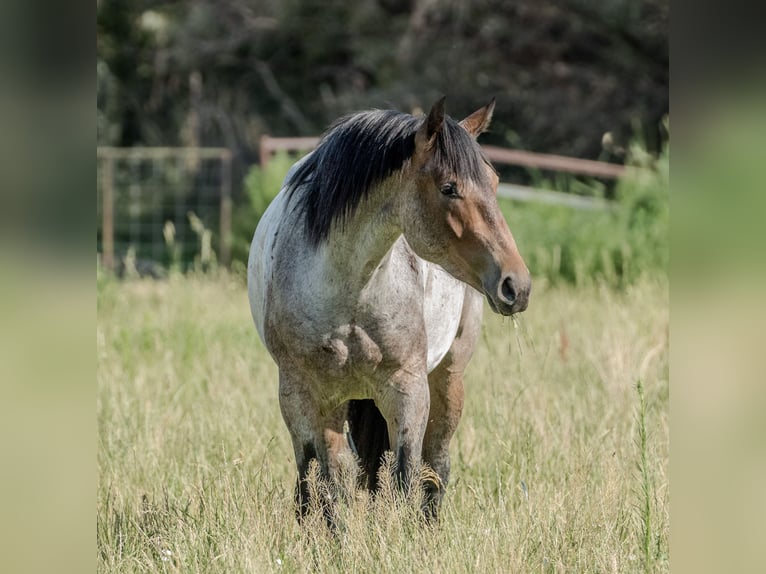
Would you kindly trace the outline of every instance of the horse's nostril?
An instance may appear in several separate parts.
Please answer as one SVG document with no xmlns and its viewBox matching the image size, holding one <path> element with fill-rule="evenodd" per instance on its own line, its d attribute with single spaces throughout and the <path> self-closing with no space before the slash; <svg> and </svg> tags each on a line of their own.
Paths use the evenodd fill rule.
<svg viewBox="0 0 766 574">
<path fill-rule="evenodd" d="M 503 298 L 508 304 L 512 304 L 516 298 L 516 292 L 514 288 L 510 277 L 506 277 L 503 281 L 501 285 L 501 294 Z"/>
</svg>

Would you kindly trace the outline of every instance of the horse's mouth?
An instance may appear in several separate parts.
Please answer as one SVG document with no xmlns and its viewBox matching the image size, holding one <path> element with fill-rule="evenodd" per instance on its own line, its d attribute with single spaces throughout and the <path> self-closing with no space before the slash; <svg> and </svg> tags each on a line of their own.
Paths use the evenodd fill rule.
<svg viewBox="0 0 766 574">
<path fill-rule="evenodd" d="M 502 301 L 497 301 L 485 291 L 484 296 L 489 304 L 489 308 L 492 309 L 492 312 L 507 317 L 510 315 L 514 315 L 523 311 L 527 308 L 526 304 L 522 305 L 519 304 L 519 299 L 510 304 Z"/>
<path fill-rule="evenodd" d="M 494 300 L 489 294 L 485 292 L 485 297 L 491 309 L 494 313 L 499 314 L 505 316 L 509 316 L 514 314 L 518 312 L 515 308 L 514 304 L 510 305 L 503 303 L 497 304 Z"/>
</svg>

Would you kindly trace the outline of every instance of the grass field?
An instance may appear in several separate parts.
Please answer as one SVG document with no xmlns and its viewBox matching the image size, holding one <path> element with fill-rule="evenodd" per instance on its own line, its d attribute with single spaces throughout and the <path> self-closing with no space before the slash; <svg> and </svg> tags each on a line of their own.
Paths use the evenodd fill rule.
<svg viewBox="0 0 766 574">
<path fill-rule="evenodd" d="M 423 527 L 411 508 L 386 492 L 373 501 L 361 494 L 340 507 L 340 535 L 329 536 L 318 517 L 301 528 L 295 521 L 292 499 L 295 474 L 290 443 L 277 404 L 277 372 L 252 326 L 243 279 L 223 275 L 172 277 L 162 282 L 99 280 L 97 346 L 98 489 L 97 494 L 97 567 L 100 572 L 660 572 L 669 570 L 668 296 L 666 279 L 644 279 L 620 293 L 598 285 L 576 287 L 535 285 L 530 307 L 516 329 L 511 321 L 485 312 L 483 339 L 466 375 L 466 406 L 452 447 L 452 479 L 438 526 Z"/>
</svg>

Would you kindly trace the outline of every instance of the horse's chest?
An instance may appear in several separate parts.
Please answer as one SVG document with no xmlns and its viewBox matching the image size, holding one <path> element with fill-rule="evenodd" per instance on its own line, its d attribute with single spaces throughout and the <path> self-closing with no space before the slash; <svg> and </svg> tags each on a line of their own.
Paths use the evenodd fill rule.
<svg viewBox="0 0 766 574">
<path fill-rule="evenodd" d="M 416 370 L 426 370 L 427 340 L 421 316 L 411 312 L 407 313 L 401 308 L 377 308 L 374 314 L 364 307 L 356 307 L 353 311 L 338 309 L 333 313 L 326 315 L 320 309 L 315 319 L 314 328 L 304 331 L 299 344 L 291 346 L 284 360 L 300 362 L 302 368 L 317 384 L 316 391 L 335 399 L 363 398 L 376 389 L 377 385 L 384 383 L 398 370 L 404 368 Z"/>
<path fill-rule="evenodd" d="M 365 329 L 355 324 L 347 324 L 337 328 L 332 332 L 323 337 L 315 354 L 315 359 L 318 368 L 325 370 L 334 377 L 357 376 L 370 375 L 375 371 L 383 360 L 384 356 L 380 343 L 374 339 Z"/>
<path fill-rule="evenodd" d="M 388 368 L 381 368 L 382 362 L 394 366 L 417 365 L 429 372 L 439 364 L 448 352 L 458 332 L 466 286 L 454 279 L 439 267 L 428 264 L 423 272 L 420 295 L 410 292 L 409 296 L 387 296 L 362 298 L 366 302 L 353 310 L 321 314 L 333 322 L 344 315 L 354 318 L 315 332 L 316 338 L 308 345 L 312 350 L 309 361 L 316 370 L 326 372 L 334 378 L 374 378 L 387 372 Z"/>
</svg>

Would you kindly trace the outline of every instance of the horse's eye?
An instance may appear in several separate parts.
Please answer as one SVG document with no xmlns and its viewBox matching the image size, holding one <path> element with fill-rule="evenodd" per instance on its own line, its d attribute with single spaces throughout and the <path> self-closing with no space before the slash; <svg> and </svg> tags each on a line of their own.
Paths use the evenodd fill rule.
<svg viewBox="0 0 766 574">
<path fill-rule="evenodd" d="M 447 182 L 441 186 L 440 190 L 442 194 L 448 197 L 460 197 L 457 190 L 457 186 L 455 182 Z"/>
</svg>

